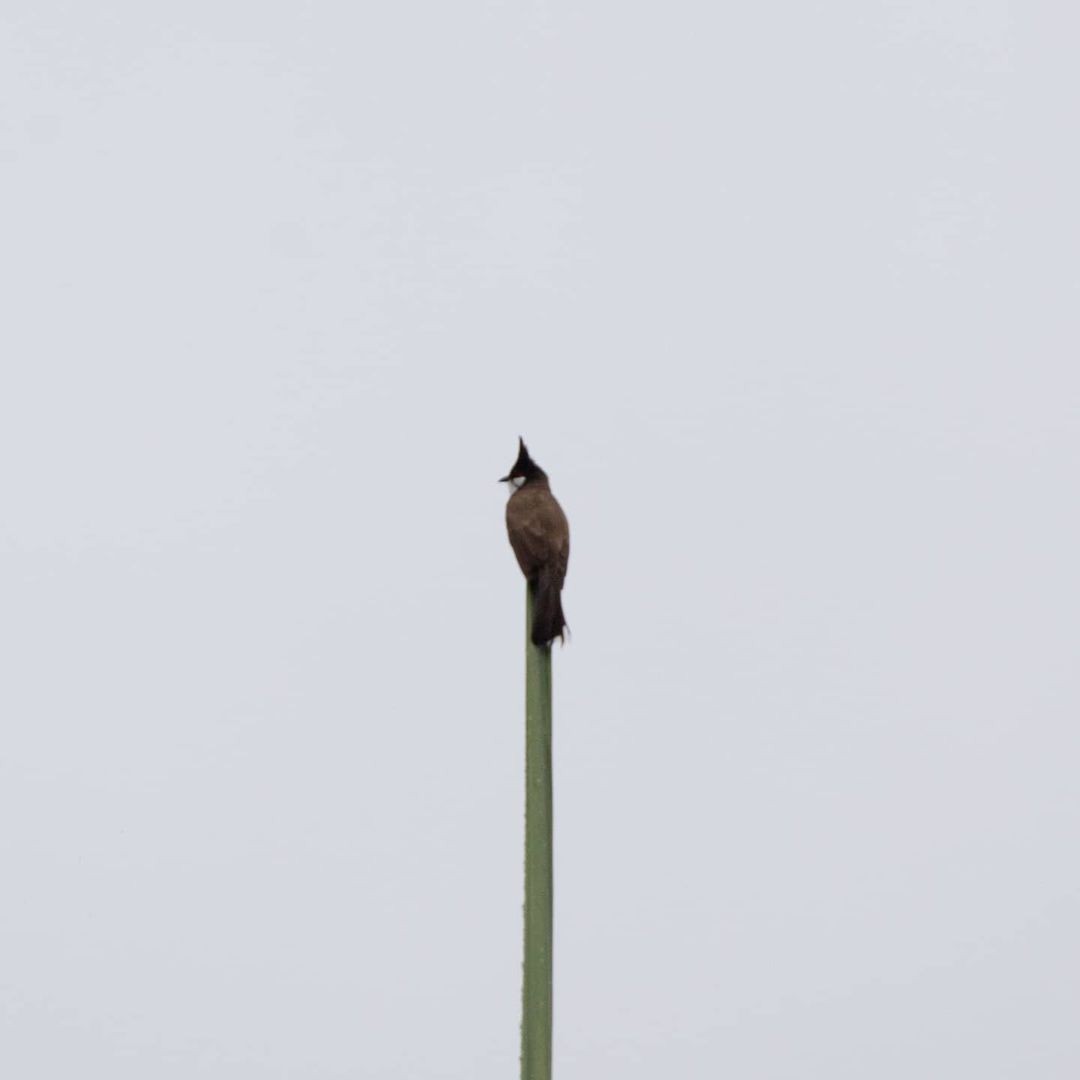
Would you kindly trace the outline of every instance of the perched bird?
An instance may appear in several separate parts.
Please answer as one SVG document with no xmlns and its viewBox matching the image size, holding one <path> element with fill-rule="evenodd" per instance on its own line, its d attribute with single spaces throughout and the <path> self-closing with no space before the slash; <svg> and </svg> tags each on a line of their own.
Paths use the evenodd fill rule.
<svg viewBox="0 0 1080 1080">
<path fill-rule="evenodd" d="M 530 636 L 535 645 L 547 646 L 557 637 L 562 641 L 566 625 L 561 603 L 561 594 L 569 557 L 569 527 L 565 514 L 551 492 L 547 475 L 531 458 L 523 441 L 519 437 L 519 451 L 517 459 L 508 475 L 499 480 L 510 484 L 513 490 L 507 502 L 506 519 L 510 543 L 533 596 L 533 622 Z"/>
</svg>

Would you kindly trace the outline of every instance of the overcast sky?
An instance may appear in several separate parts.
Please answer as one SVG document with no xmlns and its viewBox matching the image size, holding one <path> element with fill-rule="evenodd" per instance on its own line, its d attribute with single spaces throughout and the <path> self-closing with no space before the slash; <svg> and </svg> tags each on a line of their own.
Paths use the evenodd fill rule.
<svg viewBox="0 0 1080 1080">
<path fill-rule="evenodd" d="M 502 476 L 523 434 L 567 512 L 574 540 L 564 601 L 574 638 L 556 657 L 556 1071 L 560 1080 L 1016 1080 L 1071 1080 L 1080 1074 L 1080 509 L 1078 17 L 1072 4 L 957 0 L 750 4 L 493 2 L 5 2 L 0 10 L 0 548 L 0 1074 L 19 1080 L 506 1080 L 517 1072 L 522 881 L 524 585 L 504 535 Z"/>
</svg>

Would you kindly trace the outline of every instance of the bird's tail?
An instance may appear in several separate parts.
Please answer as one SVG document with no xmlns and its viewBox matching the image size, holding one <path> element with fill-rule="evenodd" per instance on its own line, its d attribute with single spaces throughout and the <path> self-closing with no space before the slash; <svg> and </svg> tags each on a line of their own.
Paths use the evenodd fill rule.
<svg viewBox="0 0 1080 1080">
<path fill-rule="evenodd" d="M 533 586 L 534 612 L 531 636 L 533 643 L 539 646 L 548 646 L 557 636 L 562 642 L 566 625 L 561 603 L 561 583 L 551 574 L 542 570 Z"/>
</svg>

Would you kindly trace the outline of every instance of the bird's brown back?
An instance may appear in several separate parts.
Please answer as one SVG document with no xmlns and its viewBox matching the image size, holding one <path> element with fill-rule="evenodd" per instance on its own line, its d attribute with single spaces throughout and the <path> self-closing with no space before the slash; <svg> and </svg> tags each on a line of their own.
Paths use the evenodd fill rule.
<svg viewBox="0 0 1080 1080">
<path fill-rule="evenodd" d="M 516 491 L 507 502 L 506 519 L 510 542 L 520 567 L 527 579 L 533 580 L 543 567 L 549 568 L 559 589 L 565 577 L 569 554 L 569 526 L 563 510 L 551 492 L 546 479 L 533 479 Z"/>
</svg>

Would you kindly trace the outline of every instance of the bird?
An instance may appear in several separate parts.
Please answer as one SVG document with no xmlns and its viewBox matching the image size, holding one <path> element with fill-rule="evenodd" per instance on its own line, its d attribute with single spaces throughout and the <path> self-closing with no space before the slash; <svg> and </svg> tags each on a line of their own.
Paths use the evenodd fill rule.
<svg viewBox="0 0 1080 1080">
<path fill-rule="evenodd" d="M 523 439 L 519 435 L 519 453 L 511 471 L 498 482 L 511 484 L 512 490 L 506 505 L 506 522 L 510 543 L 534 600 L 531 639 L 536 646 L 549 647 L 557 636 L 562 643 L 567 626 L 562 608 L 561 595 L 569 558 L 569 525 L 562 508 L 551 492 L 547 474 L 530 456 Z"/>
</svg>

